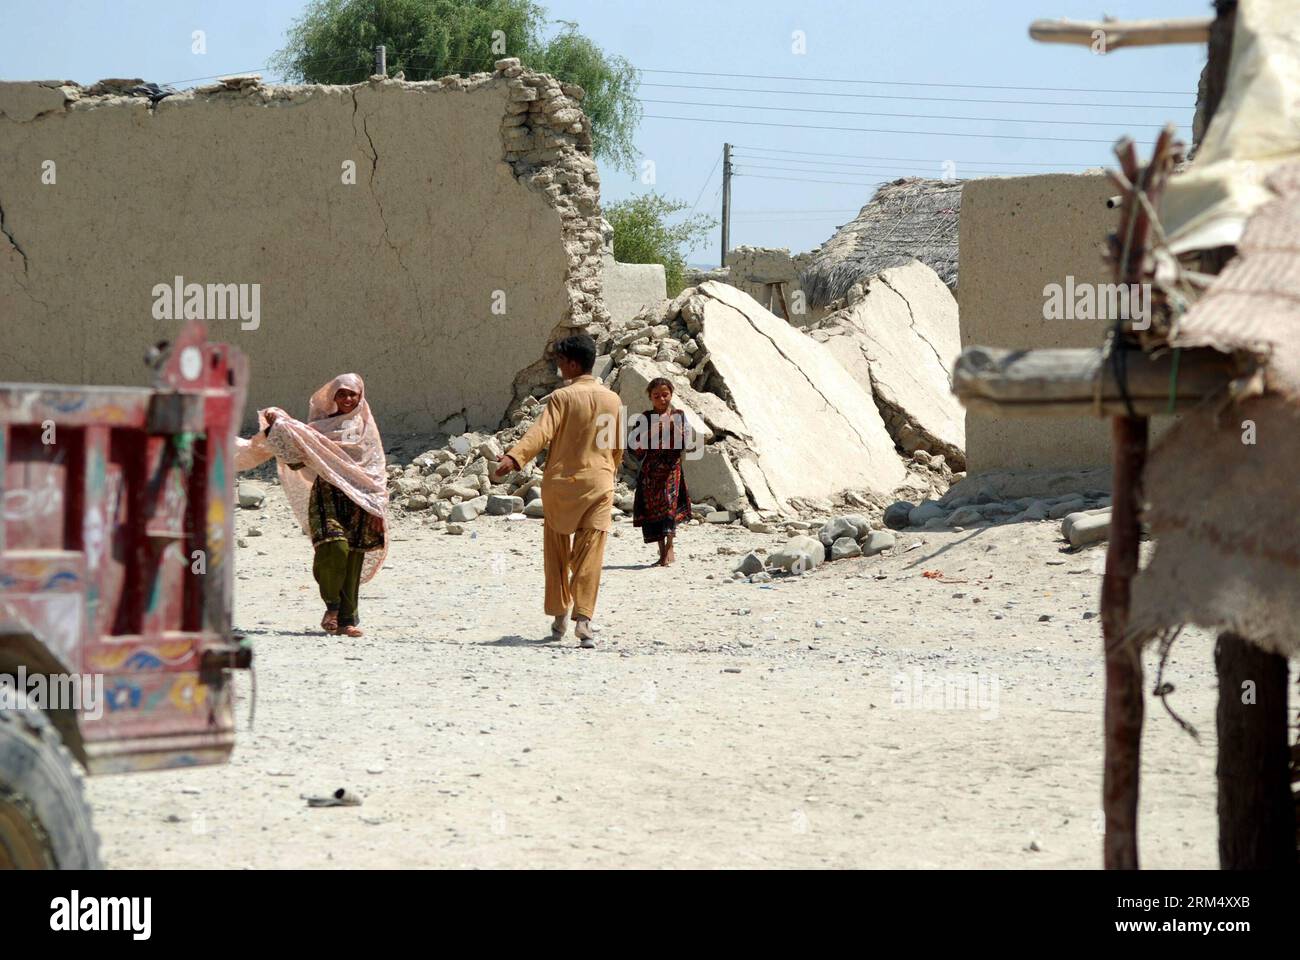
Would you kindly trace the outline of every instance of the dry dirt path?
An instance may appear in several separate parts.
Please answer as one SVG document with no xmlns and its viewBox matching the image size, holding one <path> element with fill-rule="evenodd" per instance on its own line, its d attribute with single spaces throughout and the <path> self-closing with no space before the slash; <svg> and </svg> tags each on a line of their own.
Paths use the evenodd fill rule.
<svg viewBox="0 0 1300 960">
<path fill-rule="evenodd" d="M 731 566 L 746 549 L 784 540 L 727 528 L 690 528 L 680 539 L 679 564 L 667 570 L 644 567 L 653 551 L 626 522 L 611 539 L 597 620 L 603 640 L 594 652 L 543 642 L 539 521 L 478 520 L 459 538 L 401 519 L 387 569 L 363 590 L 364 640 L 322 637 L 307 547 L 275 490 L 264 511 L 240 511 L 238 526 L 264 529 L 239 552 L 236 624 L 256 640 L 256 727 L 248 729 L 249 681 L 241 676 L 238 746 L 230 766 L 92 780 L 89 790 L 109 867 L 1098 867 L 1102 689 L 1095 549 L 1073 556 L 1060 553 L 1055 522 L 899 537 L 923 546 L 887 557 L 843 561 L 767 586 L 727 582 Z M 1203 734 L 1195 743 L 1150 699 L 1143 757 L 1141 852 L 1146 867 L 1215 867 L 1214 680 L 1210 637 L 1188 630 L 1167 667 L 1175 708 Z M 978 683 L 976 708 L 945 709 L 894 702 L 917 689 L 920 682 Z M 300 796 L 342 786 L 365 796 L 360 808 L 308 809 Z M 960 584 L 922 577 L 935 568 Z"/>
</svg>

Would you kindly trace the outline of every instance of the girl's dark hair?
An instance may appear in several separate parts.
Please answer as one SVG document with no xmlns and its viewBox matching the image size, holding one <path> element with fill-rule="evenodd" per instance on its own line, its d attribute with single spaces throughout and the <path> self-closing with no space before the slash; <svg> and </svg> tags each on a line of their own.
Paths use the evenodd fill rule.
<svg viewBox="0 0 1300 960">
<path fill-rule="evenodd" d="M 590 373 L 593 368 L 597 354 L 596 343 L 590 335 L 584 333 L 565 337 L 555 342 L 553 349 L 554 354 L 579 363 L 584 373 Z"/>
<path fill-rule="evenodd" d="M 658 377 L 649 382 L 647 389 L 647 394 L 653 393 L 655 389 L 662 386 L 668 388 L 671 394 L 675 393 L 675 387 L 669 379 L 662 377 Z"/>
</svg>

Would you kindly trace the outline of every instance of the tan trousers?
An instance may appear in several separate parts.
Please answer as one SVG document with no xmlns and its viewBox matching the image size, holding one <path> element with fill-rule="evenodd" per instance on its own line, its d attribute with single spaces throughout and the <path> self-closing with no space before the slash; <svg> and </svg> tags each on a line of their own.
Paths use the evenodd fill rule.
<svg viewBox="0 0 1300 960">
<path fill-rule="evenodd" d="M 560 534 L 545 525 L 544 533 L 545 614 L 555 617 L 573 610 L 575 617 L 593 618 L 595 610 L 608 531 L 580 528 L 572 535 Z"/>
</svg>

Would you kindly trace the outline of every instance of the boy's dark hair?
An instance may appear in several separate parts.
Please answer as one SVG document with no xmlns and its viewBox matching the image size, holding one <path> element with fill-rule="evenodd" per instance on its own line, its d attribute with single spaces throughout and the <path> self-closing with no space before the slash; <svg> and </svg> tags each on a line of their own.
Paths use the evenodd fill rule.
<svg viewBox="0 0 1300 960">
<path fill-rule="evenodd" d="M 593 369 L 597 353 L 596 343 L 590 335 L 581 333 L 562 338 L 555 342 L 552 349 L 555 355 L 564 357 L 579 364 L 584 373 L 590 373 Z"/>
<path fill-rule="evenodd" d="M 662 377 L 657 377 L 650 381 L 647 387 L 647 394 L 652 394 L 657 387 L 668 387 L 670 394 L 675 394 L 675 389 L 673 384 L 669 379 Z"/>
</svg>

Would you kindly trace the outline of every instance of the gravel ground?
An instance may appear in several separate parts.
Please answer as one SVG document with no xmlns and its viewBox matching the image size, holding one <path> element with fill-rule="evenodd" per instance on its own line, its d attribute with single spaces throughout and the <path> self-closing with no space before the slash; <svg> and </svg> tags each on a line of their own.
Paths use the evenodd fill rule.
<svg viewBox="0 0 1300 960">
<path fill-rule="evenodd" d="M 842 561 L 764 585 L 731 582 L 730 568 L 749 548 L 775 549 L 785 538 L 709 526 L 684 530 L 673 569 L 648 567 L 655 552 L 625 520 L 610 539 L 598 616 L 599 649 L 546 642 L 548 621 L 541 612 L 541 521 L 477 520 L 462 537 L 435 531 L 410 514 L 395 522 L 389 565 L 362 593 L 363 639 L 322 636 L 308 545 L 275 489 L 262 510 L 240 511 L 236 626 L 256 640 L 256 723 L 249 728 L 250 680 L 240 676 L 238 747 L 228 766 L 92 779 L 88 786 L 109 867 L 1100 867 L 1103 674 L 1097 609 L 1102 550 L 1065 553 L 1054 521 L 957 532 L 903 533 L 891 555 Z M 1171 705 L 1203 734 L 1197 743 L 1148 698 L 1140 821 L 1144 867 L 1216 868 L 1213 638 L 1189 629 L 1170 658 Z M 360 808 L 308 809 L 301 796 L 344 786 L 365 797 Z"/>
</svg>

